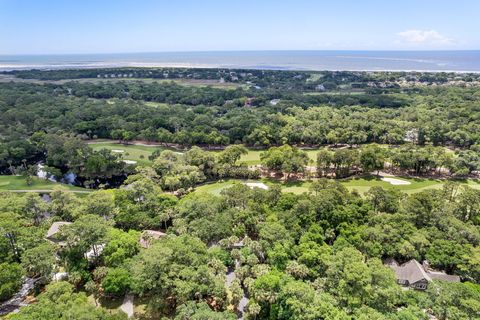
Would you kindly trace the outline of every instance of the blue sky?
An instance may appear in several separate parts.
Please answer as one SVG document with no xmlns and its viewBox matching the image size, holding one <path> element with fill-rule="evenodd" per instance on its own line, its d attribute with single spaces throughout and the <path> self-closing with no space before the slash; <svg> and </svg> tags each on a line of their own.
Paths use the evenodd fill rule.
<svg viewBox="0 0 480 320">
<path fill-rule="evenodd" d="M 474 0 L 316 0 L 167 0 L 0 0 L 0 54 L 104 53 L 125 52 L 242 50 L 331 50 L 335 49 L 356 50 L 405 50 L 480 49 L 480 0 Z"/>
</svg>

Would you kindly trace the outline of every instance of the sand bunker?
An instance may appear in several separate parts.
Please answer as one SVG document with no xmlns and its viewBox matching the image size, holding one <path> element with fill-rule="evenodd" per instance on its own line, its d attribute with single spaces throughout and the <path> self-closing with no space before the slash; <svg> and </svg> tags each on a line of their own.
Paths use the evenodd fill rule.
<svg viewBox="0 0 480 320">
<path fill-rule="evenodd" d="M 269 188 L 269 187 L 263 183 L 260 182 L 256 183 L 251 182 L 253 183 L 248 182 L 250 183 L 243 183 L 247 186 L 253 189 L 254 188 L 258 188 L 266 190 L 270 189 Z"/>
<path fill-rule="evenodd" d="M 393 185 L 410 185 L 411 183 L 411 182 L 403 180 L 393 178 L 389 177 L 382 177 L 382 180 L 388 182 Z"/>
<path fill-rule="evenodd" d="M 122 149 L 112 149 L 111 151 L 115 153 L 121 153 L 126 152 Z"/>
<path fill-rule="evenodd" d="M 136 164 L 137 162 L 138 161 L 130 160 L 122 160 L 124 163 L 129 164 Z"/>
</svg>

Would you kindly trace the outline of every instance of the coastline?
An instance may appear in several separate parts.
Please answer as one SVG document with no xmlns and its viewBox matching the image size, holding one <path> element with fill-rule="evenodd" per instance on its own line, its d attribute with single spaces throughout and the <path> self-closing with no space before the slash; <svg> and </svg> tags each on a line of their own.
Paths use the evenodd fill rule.
<svg viewBox="0 0 480 320">
<path fill-rule="evenodd" d="M 331 51 L 222 51 L 200 52 L 180 52 L 93 54 L 34 55 L 0 55 L 0 72 L 19 70 L 29 70 L 33 69 L 48 70 L 71 69 L 121 68 L 203 68 L 273 70 L 298 71 L 342 71 L 393 72 L 472 73 L 480 73 L 480 50 L 462 51 L 350 51 L 335 50 Z"/>
<path fill-rule="evenodd" d="M 45 70 L 43 71 L 56 70 L 87 69 L 129 68 L 175 68 L 198 69 L 223 69 L 264 70 L 287 71 L 306 71 L 319 72 L 323 71 L 342 72 L 408 72 L 431 73 L 438 73 L 479 74 L 480 70 L 466 70 L 444 69 L 417 69 L 411 68 L 399 69 L 393 68 L 389 69 L 371 68 L 325 68 L 305 67 L 299 68 L 284 66 L 268 66 L 228 65 L 222 65 L 190 63 L 159 63 L 137 62 L 130 62 L 126 63 L 106 63 L 84 64 L 61 64 L 57 65 L 35 64 L 14 65 L 0 64 L 0 73 L 5 72 L 27 70 Z"/>
</svg>

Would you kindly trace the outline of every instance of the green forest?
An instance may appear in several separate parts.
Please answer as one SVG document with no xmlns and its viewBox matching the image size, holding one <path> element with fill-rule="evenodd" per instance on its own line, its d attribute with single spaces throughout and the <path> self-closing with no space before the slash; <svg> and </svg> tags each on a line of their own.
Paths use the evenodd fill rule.
<svg viewBox="0 0 480 320">
<path fill-rule="evenodd" d="M 169 68 L 112 68 L 108 69 L 32 70 L 0 72 L 0 317 L 11 320 L 62 319 L 174 319 L 179 320 L 242 319 L 351 320 L 480 319 L 480 105 L 479 74 L 400 72 L 326 72 Z M 25 287 L 22 304 L 15 302 Z"/>
</svg>

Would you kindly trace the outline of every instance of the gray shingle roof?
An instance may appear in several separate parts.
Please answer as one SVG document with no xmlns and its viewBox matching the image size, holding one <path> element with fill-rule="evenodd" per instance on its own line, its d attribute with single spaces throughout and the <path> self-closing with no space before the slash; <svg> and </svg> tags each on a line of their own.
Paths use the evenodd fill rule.
<svg viewBox="0 0 480 320">
<path fill-rule="evenodd" d="M 158 239 L 166 235 L 166 234 L 160 231 L 152 230 L 144 230 L 140 238 L 140 244 L 143 248 L 147 248 L 149 247 L 151 243 L 150 243 L 152 239 Z"/>
<path fill-rule="evenodd" d="M 412 284 L 422 280 L 430 281 L 435 280 L 440 280 L 452 282 L 460 282 L 460 277 L 453 275 L 449 275 L 443 272 L 427 269 L 421 264 L 417 260 L 413 259 L 401 265 L 398 264 L 395 260 L 392 259 L 385 263 L 389 266 L 395 271 L 397 280 L 406 280 L 410 284 Z"/>
<path fill-rule="evenodd" d="M 47 232 L 46 238 L 50 238 L 55 235 L 60 231 L 60 229 L 62 226 L 71 224 L 71 222 L 68 222 L 60 221 L 58 222 L 53 222 L 51 226 Z"/>
<path fill-rule="evenodd" d="M 445 273 L 441 272 L 433 271 L 431 271 L 427 274 L 434 280 L 439 280 L 451 282 L 460 282 L 460 277 L 455 275 L 449 275 Z"/>
</svg>

